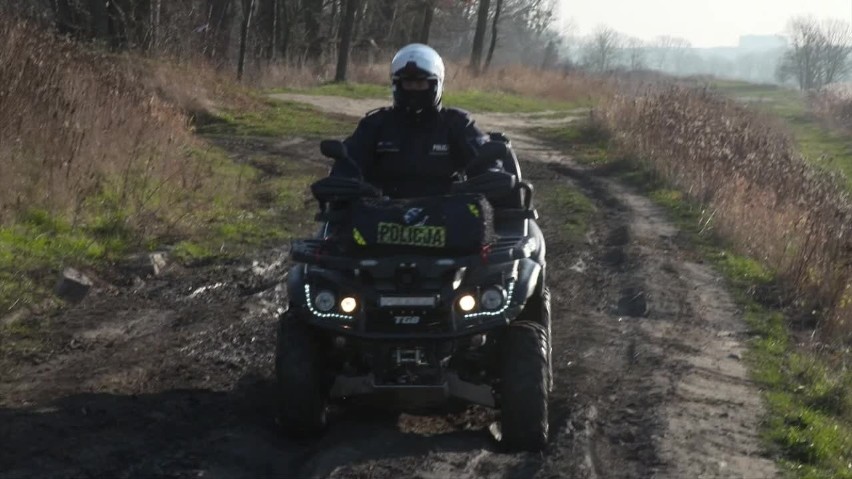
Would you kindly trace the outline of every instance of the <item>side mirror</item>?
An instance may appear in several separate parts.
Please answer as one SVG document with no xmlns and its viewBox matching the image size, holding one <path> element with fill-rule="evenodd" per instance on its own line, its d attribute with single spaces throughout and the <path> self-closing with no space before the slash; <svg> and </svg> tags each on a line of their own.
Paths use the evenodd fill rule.
<svg viewBox="0 0 852 479">
<path fill-rule="evenodd" d="M 348 157 L 345 144 L 339 140 L 322 140 L 320 144 L 320 152 L 326 157 L 337 160 L 341 160 Z"/>
</svg>

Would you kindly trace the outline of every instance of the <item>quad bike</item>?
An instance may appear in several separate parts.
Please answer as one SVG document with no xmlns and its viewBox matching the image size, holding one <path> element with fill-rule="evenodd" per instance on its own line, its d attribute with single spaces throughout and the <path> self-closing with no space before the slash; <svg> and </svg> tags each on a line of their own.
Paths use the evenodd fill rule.
<svg viewBox="0 0 852 479">
<path fill-rule="evenodd" d="M 550 359 L 550 304 L 542 266 L 533 259 L 539 239 L 529 231 L 537 215 L 532 206 L 532 186 L 522 181 L 518 161 L 506 137 L 492 133 L 492 141 L 482 146 L 477 161 L 503 160 L 503 172 L 489 172 L 454 184 L 452 194 L 431 201 L 467 201 L 472 212 L 471 198 L 483 200 L 476 209 L 494 225 L 489 244 L 476 244 L 476 249 L 434 247 L 441 234 L 451 237 L 452 231 L 439 232 L 446 226 L 411 225 L 411 203 L 405 203 L 397 226 L 380 223 L 375 246 L 365 239 L 371 232 L 352 227 L 353 206 L 372 201 L 391 206 L 405 201 L 382 199 L 380 191 L 360 180 L 328 177 L 311 186 L 321 207 L 316 219 L 325 225 L 318 238 L 293 241 L 290 256 L 296 264 L 288 277 L 289 307 L 279 320 L 275 363 L 279 424 L 292 436 L 308 437 L 320 434 L 327 425 L 327 412 L 330 402 L 365 395 L 390 401 L 405 408 L 442 404 L 451 398 L 500 409 L 500 440 L 509 450 L 541 450 L 548 439 L 548 396 L 553 383 Z M 342 142 L 327 140 L 321 143 L 322 154 L 337 161 L 349 161 Z"/>
</svg>

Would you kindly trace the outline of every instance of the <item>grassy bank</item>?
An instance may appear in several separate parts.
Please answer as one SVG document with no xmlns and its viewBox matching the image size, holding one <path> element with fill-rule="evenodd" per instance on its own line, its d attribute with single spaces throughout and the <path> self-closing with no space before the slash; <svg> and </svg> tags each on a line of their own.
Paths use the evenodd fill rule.
<svg viewBox="0 0 852 479">
<path fill-rule="evenodd" d="M 325 115 L 302 105 L 266 102 L 261 95 L 228 81 L 204 65 L 172 64 L 161 60 L 113 54 L 81 47 L 27 25 L 0 20 L 0 37 L 7 47 L 0 54 L 0 83 L 0 114 L 10 120 L 0 124 L 0 240 L 0 320 L 23 310 L 50 306 L 50 291 L 63 267 L 73 266 L 97 273 L 131 253 L 167 249 L 178 260 L 194 264 L 224 256 L 234 256 L 264 244 L 277 244 L 311 226 L 303 216 L 308 183 L 326 171 L 324 166 L 284 157 L 270 146 L 278 137 L 316 138 L 349 130 L 351 122 Z M 227 150 L 248 140 L 263 136 L 255 146 L 236 152 Z"/>
<path fill-rule="evenodd" d="M 591 106 L 591 100 L 586 99 L 570 102 L 499 91 L 491 91 L 475 89 L 468 89 L 459 91 L 449 90 L 445 92 L 443 102 L 445 106 L 463 109 L 474 112 L 521 113 L 531 113 L 545 111 L 556 111 L 563 112 L 586 106 Z M 307 88 L 285 89 L 277 89 L 273 91 L 317 95 L 339 96 L 349 98 L 367 98 L 386 99 L 391 103 L 391 93 L 387 84 L 337 83 L 330 83 Z"/>
<path fill-rule="evenodd" d="M 313 107 L 299 103 L 269 100 L 271 101 L 259 101 L 255 107 L 250 109 L 243 108 L 237 109 L 226 108 L 203 118 L 197 128 L 198 132 L 203 135 L 246 136 L 271 137 L 298 137 L 316 139 L 332 136 L 339 136 L 349 132 L 354 128 L 353 119 L 323 114 Z"/>
<path fill-rule="evenodd" d="M 780 456 L 783 468 L 797 478 L 852 478 L 852 372 L 849 368 L 849 350 L 819 350 L 798 344 L 797 337 L 803 333 L 801 324 L 792 324 L 785 315 L 785 311 L 772 308 L 777 302 L 778 279 L 758 261 L 737 254 L 720 239 L 702 232 L 702 210 L 700 205 L 688 201 L 681 192 L 667 189 L 639 170 L 627 171 L 623 176 L 669 212 L 670 216 L 694 246 L 696 252 L 724 275 L 750 329 L 748 362 L 751 374 L 761 387 L 768 413 L 762 424 L 762 437 L 770 449 Z M 807 317 L 798 320 L 808 322 Z"/>
<path fill-rule="evenodd" d="M 736 247 L 718 235 L 708 222 L 706 208 L 666 182 L 659 173 L 623 154 L 613 147 L 608 133 L 600 124 L 576 123 L 567 128 L 540 130 L 534 133 L 570 153 L 578 162 L 616 175 L 663 207 L 680 230 L 696 259 L 712 264 L 725 278 L 750 330 L 748 361 L 752 377 L 760 384 L 767 410 L 762 426 L 761 434 L 767 448 L 777 455 L 782 466 L 792 477 L 811 478 L 852 478 L 852 373 L 849 369 L 850 353 L 848 347 L 824 348 L 800 339 L 807 337 L 813 318 L 788 304 L 779 304 L 780 279 L 759 261 L 736 253 Z M 787 316 L 796 313 L 795 323 Z"/>
<path fill-rule="evenodd" d="M 668 211 L 670 216 L 694 246 L 696 252 L 724 275 L 750 329 L 748 363 L 752 377 L 761 387 L 767 410 L 762 426 L 761 434 L 769 449 L 779 455 L 782 467 L 796 478 L 852 478 L 852 371 L 848 370 L 849 351 L 844 349 L 822 350 L 799 344 L 797 337 L 804 334 L 801 324 L 791 323 L 783 310 L 773 308 L 777 303 L 778 279 L 760 263 L 751 258 L 739 255 L 721 239 L 703 232 L 702 208 L 698 204 L 688 201 L 680 191 L 667 189 L 640 170 L 624 171 L 623 177 Z M 799 321 L 809 322 L 807 317 L 800 317 Z"/>
<path fill-rule="evenodd" d="M 731 81 L 717 81 L 710 84 L 710 88 L 730 97 L 764 111 L 780 119 L 791 132 L 799 150 L 807 161 L 828 171 L 836 171 L 844 175 L 847 186 L 852 190 L 852 138 L 848 132 L 841 129 L 841 124 L 831 121 L 832 114 L 830 105 L 819 105 L 819 101 L 840 102 L 841 98 L 833 98 L 829 95 L 815 98 L 811 102 L 799 91 L 772 85 L 762 85 Z"/>
<path fill-rule="evenodd" d="M 615 142 L 628 157 L 678 189 L 689 192 L 689 198 L 703 205 L 708 225 L 742 254 L 754 257 L 776 274 L 783 285 L 781 292 L 786 301 L 798 303 L 817 313 L 817 326 L 822 339 L 840 343 L 852 340 L 852 264 L 848 260 L 852 244 L 852 206 L 845 183 L 809 162 L 799 154 L 795 139 L 790 137 L 775 117 L 704 90 L 674 87 L 639 98 L 625 96 L 617 97 L 602 108 L 597 118 L 613 135 Z"/>
</svg>

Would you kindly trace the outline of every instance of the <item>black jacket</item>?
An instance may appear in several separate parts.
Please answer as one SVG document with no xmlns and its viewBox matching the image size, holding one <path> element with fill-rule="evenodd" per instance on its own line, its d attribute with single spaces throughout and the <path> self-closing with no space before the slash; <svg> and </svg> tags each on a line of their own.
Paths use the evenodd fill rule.
<svg viewBox="0 0 852 479">
<path fill-rule="evenodd" d="M 476 165 L 476 171 L 470 170 L 478 147 L 488 140 L 488 136 L 477 128 L 467 112 L 451 108 L 443 108 L 439 111 L 420 115 L 416 118 L 389 107 L 372 111 L 361 120 L 353 134 L 345 140 L 348 154 L 361 170 L 366 181 L 382 189 L 385 195 L 394 198 L 406 198 L 447 194 L 454 179 L 474 175 L 489 168 L 499 166 L 494 164 Z M 340 163 L 331 171 L 333 176 L 358 177 L 359 173 L 353 166 Z"/>
</svg>

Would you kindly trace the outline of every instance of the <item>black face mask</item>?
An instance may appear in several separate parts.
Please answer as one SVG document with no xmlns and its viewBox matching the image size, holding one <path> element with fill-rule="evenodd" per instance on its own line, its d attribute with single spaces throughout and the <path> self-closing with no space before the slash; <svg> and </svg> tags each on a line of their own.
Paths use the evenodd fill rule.
<svg viewBox="0 0 852 479">
<path fill-rule="evenodd" d="M 430 89 L 429 90 L 417 91 L 407 91 L 403 90 L 398 92 L 401 101 L 399 103 L 406 111 L 414 113 L 435 108 L 434 107 L 434 91 Z"/>
</svg>

